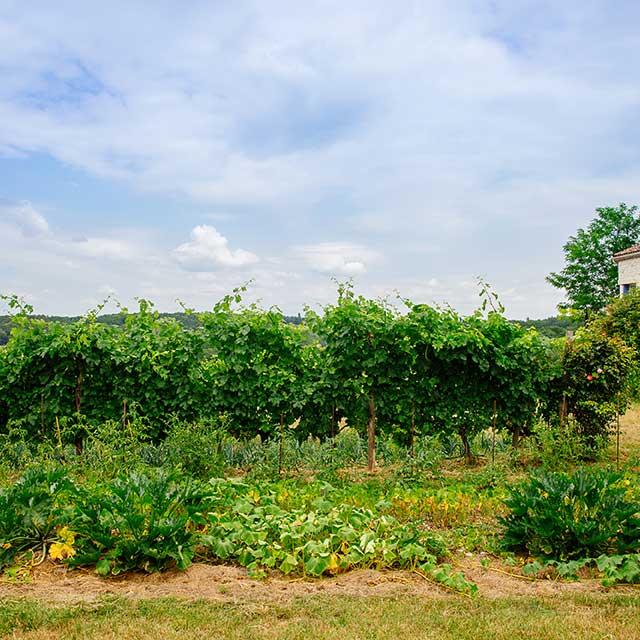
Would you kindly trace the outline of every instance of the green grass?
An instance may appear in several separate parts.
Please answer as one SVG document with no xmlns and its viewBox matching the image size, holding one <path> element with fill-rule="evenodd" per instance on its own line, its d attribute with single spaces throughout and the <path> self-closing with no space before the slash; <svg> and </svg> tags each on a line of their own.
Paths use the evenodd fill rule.
<svg viewBox="0 0 640 640">
<path fill-rule="evenodd" d="M 101 639 L 105 638 L 134 639 L 212 638 L 249 640 L 259 638 L 284 640 L 383 639 L 401 637 L 405 640 L 434 638 L 463 640 L 531 638 L 540 639 L 640 639 L 640 596 L 606 594 L 598 595 L 545 598 L 464 599 L 455 597 L 429 600 L 406 596 L 386 598 L 326 597 L 311 597 L 284 603 L 258 603 L 224 604 L 201 601 L 104 599 L 96 603 L 58 607 L 31 600 L 0 601 L 0 637 L 17 639 L 28 638 Z"/>
</svg>

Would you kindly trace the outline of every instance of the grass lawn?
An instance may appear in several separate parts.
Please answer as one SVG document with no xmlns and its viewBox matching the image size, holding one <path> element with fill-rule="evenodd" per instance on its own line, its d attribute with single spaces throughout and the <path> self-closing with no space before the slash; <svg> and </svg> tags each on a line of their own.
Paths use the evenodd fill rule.
<svg viewBox="0 0 640 640">
<path fill-rule="evenodd" d="M 402 638 L 475 639 L 610 639 L 632 640 L 640 637 L 640 595 L 575 595 L 550 598 L 477 598 L 472 600 L 458 597 L 431 599 L 402 596 L 394 598 L 317 596 L 298 599 L 283 604 L 253 602 L 230 604 L 170 599 L 134 600 L 108 598 L 95 603 L 58 607 L 27 599 L 0 601 L 0 638 L 124 639 L 159 639 L 185 638 L 249 639 L 255 638 L 292 639 L 377 639 Z"/>
</svg>

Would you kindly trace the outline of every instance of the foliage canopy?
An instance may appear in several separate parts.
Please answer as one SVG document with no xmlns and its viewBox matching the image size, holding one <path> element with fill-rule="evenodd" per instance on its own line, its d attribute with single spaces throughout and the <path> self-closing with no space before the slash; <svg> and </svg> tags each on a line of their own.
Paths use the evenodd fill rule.
<svg viewBox="0 0 640 640">
<path fill-rule="evenodd" d="M 223 421 L 234 435 L 268 437 L 278 434 L 282 445 L 289 427 L 299 435 L 319 437 L 335 435 L 344 423 L 368 434 L 370 468 L 374 465 L 376 433 L 384 433 L 411 447 L 416 438 L 437 435 L 460 438 L 464 454 L 471 459 L 470 440 L 490 426 L 518 435 L 528 433 L 541 413 L 551 419 L 563 398 L 567 399 L 585 435 L 596 436 L 607 429 L 613 412 L 623 406 L 626 377 L 633 363 L 633 349 L 601 329 L 582 329 L 572 351 L 542 337 L 538 332 L 507 320 L 493 293 L 483 284 L 481 309 L 465 317 L 448 308 L 438 308 L 403 300 L 404 312 L 385 301 L 357 296 L 350 285 L 340 285 L 337 301 L 318 312 L 308 310 L 302 324 L 287 323 L 279 310 L 243 305 L 242 288 L 223 298 L 210 312 L 197 314 L 191 329 L 171 317 L 162 317 L 148 300 L 140 300 L 136 313 L 123 309 L 118 326 L 98 322 L 100 307 L 72 323 L 52 323 L 36 317 L 14 297 L 7 300 L 15 313 L 10 341 L 0 349 L 0 433 L 21 429 L 28 437 L 63 444 L 73 442 L 80 453 L 93 428 L 106 424 L 128 433 L 132 419 L 145 425 L 145 437 L 160 443 L 174 421 Z"/>
<path fill-rule="evenodd" d="M 617 277 L 617 265 L 611 260 L 614 254 L 640 241 L 640 219 L 637 206 L 630 206 L 622 203 L 616 207 L 605 207 L 597 208 L 595 217 L 586 229 L 578 229 L 576 236 L 571 236 L 564 246 L 565 266 L 560 272 L 552 272 L 546 279 L 555 287 L 566 290 L 568 302 L 560 307 L 575 309 L 587 317 L 602 310 L 618 292 Z"/>
</svg>

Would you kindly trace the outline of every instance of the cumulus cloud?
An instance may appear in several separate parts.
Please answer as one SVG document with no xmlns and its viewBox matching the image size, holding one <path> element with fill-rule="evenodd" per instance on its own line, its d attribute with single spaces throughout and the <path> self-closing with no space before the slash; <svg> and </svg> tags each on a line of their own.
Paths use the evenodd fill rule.
<svg viewBox="0 0 640 640">
<path fill-rule="evenodd" d="M 336 242 L 326 242 L 295 247 L 294 252 L 301 257 L 306 265 L 310 268 L 321 273 L 350 276 L 359 275 L 365 273 L 369 264 L 376 261 L 379 257 L 377 253 L 367 248 L 357 244 Z"/>
<path fill-rule="evenodd" d="M 15 226 L 21 231 L 23 235 L 28 237 L 41 236 L 49 233 L 49 226 L 46 218 L 27 201 L 19 202 L 13 202 L 5 200 L 0 200 L 0 218 Z"/>
<path fill-rule="evenodd" d="M 228 239 L 218 232 L 215 227 L 208 225 L 198 225 L 191 232 L 189 241 L 178 246 L 173 253 L 176 260 L 185 270 L 203 272 L 210 271 L 220 268 L 239 268 L 257 263 L 259 259 L 254 253 L 241 249 L 231 250 L 228 245 Z"/>
</svg>

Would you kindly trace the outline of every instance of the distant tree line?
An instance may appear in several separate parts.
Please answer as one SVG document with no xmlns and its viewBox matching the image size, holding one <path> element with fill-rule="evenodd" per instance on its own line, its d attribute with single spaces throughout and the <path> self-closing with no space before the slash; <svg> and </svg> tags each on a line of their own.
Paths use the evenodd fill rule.
<svg viewBox="0 0 640 640">
<path fill-rule="evenodd" d="M 175 312 L 173 313 L 160 313 L 159 317 L 163 319 L 172 319 L 177 321 L 184 327 L 190 329 L 194 329 L 200 326 L 200 322 L 197 315 L 183 312 Z M 77 322 L 82 318 L 79 316 L 50 316 L 38 314 L 31 317 L 36 320 L 42 320 L 49 323 L 54 322 L 62 324 L 72 324 Z M 0 315 L 0 345 L 7 344 L 12 327 L 11 316 L 7 315 Z M 111 326 L 123 326 L 127 315 L 119 313 L 117 314 L 105 314 L 96 318 L 97 322 Z M 296 325 L 302 323 L 302 318 L 300 314 L 296 316 L 284 316 L 285 323 Z"/>
<path fill-rule="evenodd" d="M 533 327 L 542 335 L 548 338 L 558 338 L 565 337 L 568 331 L 575 331 L 582 323 L 576 319 L 564 316 L 555 316 L 537 320 L 527 318 L 526 320 L 516 320 L 515 322 L 521 326 L 527 328 Z"/>
</svg>

